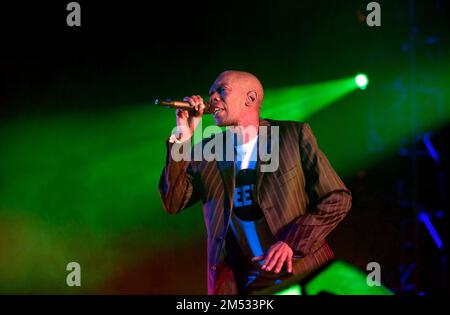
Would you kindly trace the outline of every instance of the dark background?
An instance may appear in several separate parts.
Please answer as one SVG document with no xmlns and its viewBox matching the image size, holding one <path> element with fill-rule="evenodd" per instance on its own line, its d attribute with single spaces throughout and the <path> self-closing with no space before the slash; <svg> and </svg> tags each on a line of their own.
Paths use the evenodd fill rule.
<svg viewBox="0 0 450 315">
<path fill-rule="evenodd" d="M 447 48 L 445 40 L 448 35 L 449 8 L 446 1 L 413 1 L 413 9 L 409 8 L 410 1 L 379 1 L 382 8 L 382 28 L 366 27 L 365 20 L 367 1 L 326 1 L 318 3 L 313 1 L 229 1 L 225 3 L 210 1 L 205 3 L 186 1 L 174 3 L 167 1 L 144 3 L 133 1 L 125 2 L 79 1 L 82 9 L 82 27 L 68 27 L 65 22 L 67 1 L 60 1 L 50 4 L 42 1 L 16 4 L 3 4 L 1 12 L 2 58 L 2 86 L 7 103 L 16 104 L 9 109 L 15 113 L 19 96 L 37 98 L 53 97 L 57 100 L 64 100 L 67 108 L 77 110 L 77 106 L 94 107 L 91 102 L 96 98 L 95 107 L 111 106 L 122 101 L 142 101 L 155 94 L 184 94 L 210 84 L 210 76 L 228 68 L 247 68 L 262 77 L 267 88 L 303 83 L 320 81 L 323 77 L 338 78 L 356 71 L 348 66 L 358 64 L 365 70 L 377 70 L 388 75 L 405 66 L 409 61 L 402 48 L 411 34 L 411 27 L 415 27 L 419 40 L 435 36 L 442 55 Z M 388 60 L 392 61 L 392 69 L 376 69 Z M 414 14 L 414 21 L 410 21 L 409 10 Z"/>
</svg>

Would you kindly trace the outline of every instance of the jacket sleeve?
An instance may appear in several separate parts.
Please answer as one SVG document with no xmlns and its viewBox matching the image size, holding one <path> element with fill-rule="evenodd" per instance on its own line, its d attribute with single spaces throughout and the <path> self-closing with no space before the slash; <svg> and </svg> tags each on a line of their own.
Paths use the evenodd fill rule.
<svg viewBox="0 0 450 315">
<path fill-rule="evenodd" d="M 182 146 L 174 149 L 178 150 L 182 150 L 183 144 L 179 143 L 172 143 L 167 140 L 166 145 L 167 150 L 166 157 L 166 163 L 161 174 L 159 184 L 159 191 L 164 209 L 170 214 L 176 214 L 200 200 L 200 193 L 195 174 L 195 165 L 193 161 L 185 161 L 187 160 L 176 161 L 172 158 L 171 153 L 173 146 Z"/>
<path fill-rule="evenodd" d="M 319 149 L 315 138 L 309 125 L 305 123 L 302 126 L 299 137 L 299 143 L 303 170 L 305 175 L 306 181 L 305 187 L 309 198 L 310 207 L 307 213 L 297 218 L 284 229 L 278 239 L 287 243 L 293 250 L 295 254 L 305 256 L 315 252 L 324 242 L 325 238 L 338 224 L 346 215 L 350 209 L 352 199 L 351 194 L 330 164 L 323 152 Z"/>
</svg>

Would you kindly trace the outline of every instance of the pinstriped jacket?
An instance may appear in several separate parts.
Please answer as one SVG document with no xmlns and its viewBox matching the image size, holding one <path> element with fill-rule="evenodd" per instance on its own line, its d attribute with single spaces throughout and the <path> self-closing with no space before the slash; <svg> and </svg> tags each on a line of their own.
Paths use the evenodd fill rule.
<svg viewBox="0 0 450 315">
<path fill-rule="evenodd" d="M 264 120 L 260 119 L 260 126 L 279 126 L 279 168 L 273 172 L 261 172 L 261 163 L 258 158 L 256 169 L 256 183 L 254 198 L 258 203 L 276 240 L 285 242 L 291 247 L 297 257 L 293 261 L 293 275 L 311 271 L 335 257 L 325 238 L 345 216 L 351 207 L 351 194 L 334 170 L 326 157 L 318 147 L 316 140 L 308 124 L 291 121 Z M 175 214 L 197 202 L 202 202 L 207 235 L 208 294 L 237 294 L 237 289 L 232 270 L 224 262 L 222 252 L 232 212 L 235 181 L 235 163 L 231 161 L 174 161 L 170 154 L 172 147 L 180 144 L 167 142 L 167 151 L 166 164 L 162 172 L 159 184 L 159 190 L 164 208 L 169 214 Z M 267 147 L 270 148 L 272 137 L 268 127 Z M 199 145 L 204 145 L 209 139 L 204 141 Z"/>
</svg>

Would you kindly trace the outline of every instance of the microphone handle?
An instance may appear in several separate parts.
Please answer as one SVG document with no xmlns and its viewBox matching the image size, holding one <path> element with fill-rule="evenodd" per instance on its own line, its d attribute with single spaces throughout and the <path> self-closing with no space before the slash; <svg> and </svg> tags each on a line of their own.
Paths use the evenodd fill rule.
<svg viewBox="0 0 450 315">
<path fill-rule="evenodd" d="M 189 110 L 193 109 L 189 102 L 181 101 L 164 100 L 160 100 L 156 99 L 155 101 L 155 105 L 163 106 L 178 109 L 184 109 Z M 212 114 L 209 110 L 209 102 L 205 101 L 204 103 L 205 107 L 204 110 L 204 114 Z"/>
</svg>

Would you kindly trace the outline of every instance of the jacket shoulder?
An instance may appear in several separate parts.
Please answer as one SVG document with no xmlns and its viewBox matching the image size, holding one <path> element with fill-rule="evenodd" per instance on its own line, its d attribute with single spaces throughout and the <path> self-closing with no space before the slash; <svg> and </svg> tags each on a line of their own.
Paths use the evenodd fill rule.
<svg viewBox="0 0 450 315">
<path fill-rule="evenodd" d="M 267 119 L 263 119 L 265 120 L 272 126 L 277 126 L 281 129 L 279 130 L 288 131 L 295 131 L 299 132 L 303 129 L 304 125 L 307 125 L 307 123 L 298 121 L 288 120 L 281 120 Z"/>
</svg>

